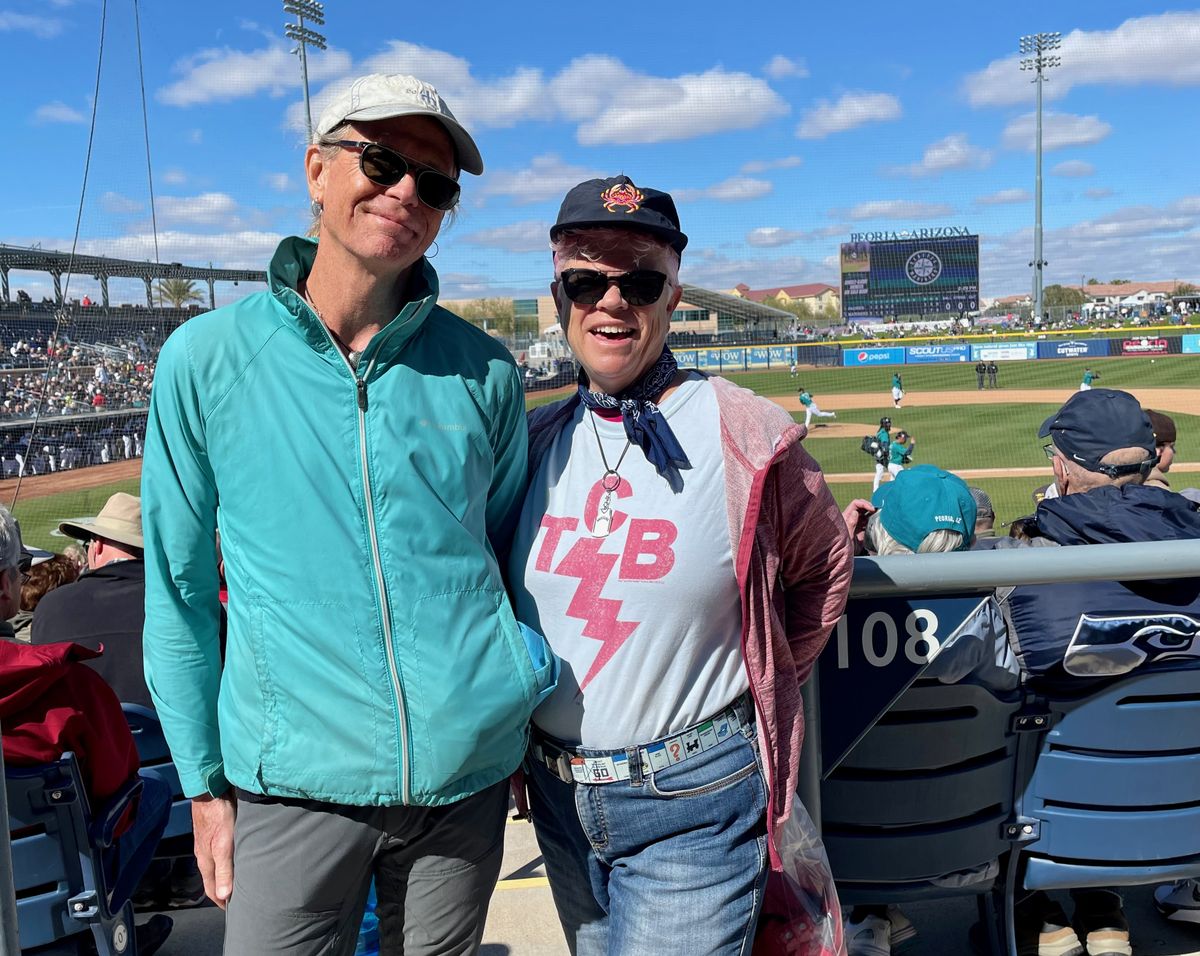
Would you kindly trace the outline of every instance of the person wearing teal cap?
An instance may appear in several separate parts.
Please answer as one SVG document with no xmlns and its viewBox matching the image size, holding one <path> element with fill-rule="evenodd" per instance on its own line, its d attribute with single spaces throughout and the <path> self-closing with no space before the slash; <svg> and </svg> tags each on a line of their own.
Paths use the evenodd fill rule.
<svg viewBox="0 0 1200 956">
<path fill-rule="evenodd" d="M 868 524 L 868 539 L 875 554 L 932 553 L 967 549 L 973 540 L 977 507 L 968 485 L 954 474 L 929 464 L 922 464 L 901 472 L 890 482 L 873 492 L 871 503 L 877 510 Z"/>
</svg>

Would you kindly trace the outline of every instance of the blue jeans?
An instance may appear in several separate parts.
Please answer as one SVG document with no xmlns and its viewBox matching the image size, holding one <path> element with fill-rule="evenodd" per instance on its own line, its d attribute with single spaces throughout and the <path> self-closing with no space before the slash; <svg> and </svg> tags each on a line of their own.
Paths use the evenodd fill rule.
<svg viewBox="0 0 1200 956">
<path fill-rule="evenodd" d="M 623 956 L 636 952 L 688 952 L 690 956 L 749 956 L 762 899 L 768 865 L 766 846 L 766 787 L 752 723 L 711 749 L 655 773 L 632 752 L 630 780 L 598 785 L 564 783 L 536 760 L 530 760 L 529 787 L 536 836 L 544 858 L 555 903 L 571 952 L 577 956 Z M 582 756 L 601 756 L 613 752 L 580 749 Z"/>
</svg>

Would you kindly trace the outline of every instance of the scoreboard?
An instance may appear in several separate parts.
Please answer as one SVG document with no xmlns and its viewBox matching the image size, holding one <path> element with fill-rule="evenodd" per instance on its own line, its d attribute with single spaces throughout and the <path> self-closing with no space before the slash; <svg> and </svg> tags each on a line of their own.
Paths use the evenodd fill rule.
<svg viewBox="0 0 1200 956">
<path fill-rule="evenodd" d="M 841 244 L 842 316 L 848 320 L 942 313 L 962 313 L 979 309 L 979 284 L 978 280 L 979 238 L 976 234 L 956 237 L 850 242 Z"/>
</svg>

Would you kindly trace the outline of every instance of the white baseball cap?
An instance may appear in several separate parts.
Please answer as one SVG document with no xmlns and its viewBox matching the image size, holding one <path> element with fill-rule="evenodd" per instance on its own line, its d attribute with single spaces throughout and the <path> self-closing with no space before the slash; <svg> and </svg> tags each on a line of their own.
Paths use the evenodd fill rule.
<svg viewBox="0 0 1200 956">
<path fill-rule="evenodd" d="M 413 76 L 401 74 L 370 74 L 357 79 L 324 109 L 314 129 L 315 136 L 323 137 L 346 122 L 382 120 L 404 116 L 427 116 L 437 121 L 445 128 L 455 147 L 459 166 L 462 170 L 477 175 L 483 173 L 483 162 L 477 146 L 469 134 L 459 123 L 434 86 Z"/>
</svg>

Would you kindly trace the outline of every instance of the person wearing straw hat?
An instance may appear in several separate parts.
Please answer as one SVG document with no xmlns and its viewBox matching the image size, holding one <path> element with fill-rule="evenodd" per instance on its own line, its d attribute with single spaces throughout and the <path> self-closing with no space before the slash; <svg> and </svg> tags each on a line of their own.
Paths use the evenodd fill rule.
<svg viewBox="0 0 1200 956">
<path fill-rule="evenodd" d="M 97 515 L 60 521 L 58 529 L 62 535 L 80 541 L 86 553 L 87 569 L 75 582 L 50 591 L 39 603 L 32 619 L 31 642 L 34 646 L 71 641 L 104 653 L 87 663 L 101 674 L 123 702 L 153 706 L 143 673 L 142 636 L 144 621 L 145 578 L 140 498 L 123 492 L 112 495 Z"/>
</svg>

